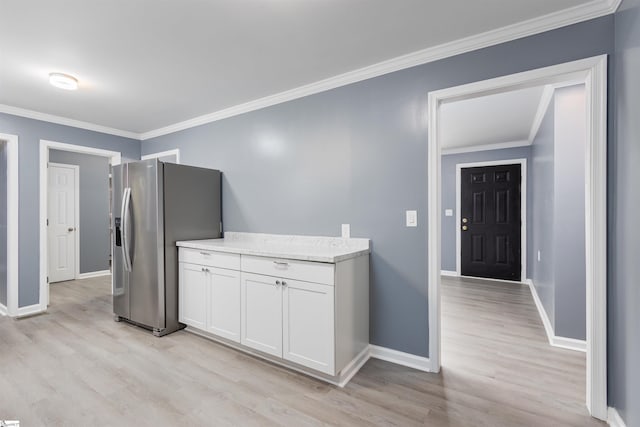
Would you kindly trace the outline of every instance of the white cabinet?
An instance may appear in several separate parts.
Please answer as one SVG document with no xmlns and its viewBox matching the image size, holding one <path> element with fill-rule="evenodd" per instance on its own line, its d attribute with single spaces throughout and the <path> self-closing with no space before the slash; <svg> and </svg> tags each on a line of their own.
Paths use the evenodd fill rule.
<svg viewBox="0 0 640 427">
<path fill-rule="evenodd" d="M 328 374 L 334 375 L 334 291 L 333 286 L 249 273 L 242 273 L 242 336 L 241 343 L 246 346 Z"/>
<path fill-rule="evenodd" d="M 198 253 L 208 265 L 196 264 L 185 262 L 185 258 L 190 261 L 194 260 L 194 254 L 187 251 L 184 255 L 181 249 L 179 268 L 179 321 L 185 324 L 214 334 L 236 342 L 240 342 L 240 272 L 235 270 L 212 267 L 206 259 L 215 259 L 215 253 L 210 256 L 202 252 Z M 228 265 L 229 259 L 224 259 L 224 265 Z M 236 263 L 239 267 L 239 255 Z"/>
<path fill-rule="evenodd" d="M 205 330 L 207 310 L 207 298 L 208 278 L 205 266 L 183 263 L 179 263 L 179 321 L 188 325 Z"/>
<path fill-rule="evenodd" d="M 242 273 L 242 290 L 241 299 L 242 305 L 241 324 L 242 334 L 241 343 L 245 346 L 282 358 L 282 298 L 281 281 L 274 277 L 246 273 Z"/>
<path fill-rule="evenodd" d="M 276 362 L 313 374 L 323 373 L 333 378 L 345 376 L 345 368 L 352 369 L 368 347 L 369 323 L 368 256 L 361 256 L 334 263 L 327 263 L 205 251 L 180 247 L 179 320 L 213 339 L 221 338 L 241 344 L 236 347 Z"/>
<path fill-rule="evenodd" d="M 328 374 L 333 375 L 335 363 L 334 350 L 334 286 L 284 279 L 282 287 L 283 291 L 283 358 L 288 360 Z"/>
<path fill-rule="evenodd" d="M 206 331 L 236 342 L 240 342 L 240 303 L 241 299 L 240 272 L 238 271 L 215 268 L 208 268 L 208 291 L 207 322 Z"/>
</svg>

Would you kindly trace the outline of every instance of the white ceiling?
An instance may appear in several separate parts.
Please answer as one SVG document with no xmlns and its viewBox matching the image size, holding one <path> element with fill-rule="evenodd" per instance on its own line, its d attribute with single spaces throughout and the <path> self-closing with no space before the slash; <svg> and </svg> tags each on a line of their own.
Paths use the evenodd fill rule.
<svg viewBox="0 0 640 427">
<path fill-rule="evenodd" d="M 544 90 L 544 86 L 517 90 L 443 104 L 440 112 L 441 146 L 443 150 L 451 151 L 457 149 L 474 146 L 513 143 L 529 143 L 529 138 Z"/>
<path fill-rule="evenodd" d="M 452 0 L 442 1 L 406 0 L 117 0 L 104 1 L 69 0 L 0 0 L 0 104 L 32 110 L 137 133 L 142 133 L 314 82 L 402 55 L 579 5 L 587 7 L 607 0 Z M 49 86 L 46 76 L 53 71 L 74 74 L 80 81 L 80 91 L 68 92 Z"/>
</svg>

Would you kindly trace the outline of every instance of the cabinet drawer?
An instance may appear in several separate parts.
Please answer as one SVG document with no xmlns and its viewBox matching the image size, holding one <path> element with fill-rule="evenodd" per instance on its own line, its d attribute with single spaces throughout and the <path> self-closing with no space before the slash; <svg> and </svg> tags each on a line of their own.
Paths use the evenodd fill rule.
<svg viewBox="0 0 640 427">
<path fill-rule="evenodd" d="M 334 285 L 334 264 L 323 263 L 264 257 L 257 256 L 241 255 L 241 268 L 243 272 L 247 272 L 266 275 L 283 278 L 287 278 L 329 285 Z"/>
<path fill-rule="evenodd" d="M 181 247 L 179 250 L 179 261 L 189 263 L 214 267 L 227 269 L 240 270 L 240 255 L 228 253 L 208 251 Z"/>
</svg>

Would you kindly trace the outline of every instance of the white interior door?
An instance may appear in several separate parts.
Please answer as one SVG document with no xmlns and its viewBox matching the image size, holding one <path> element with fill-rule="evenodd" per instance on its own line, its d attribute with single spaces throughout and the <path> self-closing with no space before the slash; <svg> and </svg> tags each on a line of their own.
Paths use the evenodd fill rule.
<svg viewBox="0 0 640 427">
<path fill-rule="evenodd" d="M 49 163 L 48 172 L 48 243 L 49 283 L 75 279 L 76 274 L 77 234 L 78 217 L 77 207 L 78 199 L 78 166 Z"/>
</svg>

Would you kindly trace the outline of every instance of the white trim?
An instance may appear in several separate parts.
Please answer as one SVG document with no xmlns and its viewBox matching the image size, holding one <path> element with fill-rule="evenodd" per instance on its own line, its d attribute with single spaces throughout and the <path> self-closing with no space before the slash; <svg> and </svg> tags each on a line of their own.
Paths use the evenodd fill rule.
<svg viewBox="0 0 640 427">
<path fill-rule="evenodd" d="M 75 221 L 74 226 L 75 230 L 74 243 L 75 247 L 74 254 L 75 262 L 74 275 L 74 279 L 78 279 L 80 274 L 80 252 L 79 248 L 80 244 L 80 201 L 79 202 L 80 196 L 79 184 L 80 176 L 80 169 L 78 165 L 66 164 L 51 162 L 47 165 L 61 168 L 72 169 L 74 172 L 74 192 L 75 192 L 74 209 Z M 46 190 L 49 192 L 49 188 Z"/>
<path fill-rule="evenodd" d="M 138 140 L 140 140 L 140 134 L 133 132 L 117 129 L 96 124 L 40 112 L 16 107 L 4 104 L 0 104 L 0 113 L 4 113 L 16 116 L 68 126 L 127 138 Z"/>
<path fill-rule="evenodd" d="M 613 427 L 626 427 L 626 424 L 622 418 L 619 414 L 616 408 L 612 407 L 608 407 L 608 414 L 607 421 L 608 425 L 609 425 Z"/>
<path fill-rule="evenodd" d="M 374 345 L 370 345 L 370 357 L 390 362 L 422 371 L 427 372 L 432 372 L 429 358 L 418 356 L 408 353 Z"/>
<path fill-rule="evenodd" d="M 180 149 L 176 148 L 176 149 L 169 150 L 161 152 L 147 154 L 141 156 L 141 160 L 145 160 L 154 158 L 158 158 L 173 155 L 177 156 L 176 157 L 176 163 L 180 164 Z"/>
<path fill-rule="evenodd" d="M 576 351 L 585 352 L 587 347 L 586 340 L 581 340 L 559 336 L 555 335 L 554 331 L 547 313 L 540 299 L 536 288 L 531 279 L 527 279 L 525 282 L 529 287 L 537 309 L 545 330 L 549 344 L 552 346 Z"/>
<path fill-rule="evenodd" d="M 81 280 L 84 279 L 100 277 L 107 276 L 111 274 L 111 270 L 101 270 L 103 271 L 98 271 L 83 273 L 79 273 L 77 277 L 77 279 Z"/>
<path fill-rule="evenodd" d="M 548 340 L 549 344 L 553 345 L 553 338 L 555 334 L 549 318 L 540 299 L 536 288 L 531 279 L 527 279 L 527 284 L 528 284 L 538 312 L 544 327 Z"/>
<path fill-rule="evenodd" d="M 121 153 L 119 152 L 90 147 L 70 144 L 40 139 L 39 162 L 39 186 L 40 190 L 39 211 L 40 230 L 39 234 L 40 248 L 40 272 L 39 303 L 41 311 L 46 311 L 49 301 L 47 277 L 48 266 L 47 229 L 46 223 L 48 206 L 47 205 L 48 179 L 47 166 L 49 159 L 49 150 L 52 149 L 108 157 L 112 166 L 121 164 Z M 112 281 L 112 292 L 113 290 L 113 279 Z"/>
<path fill-rule="evenodd" d="M 587 337 L 587 382 L 586 405 L 593 417 L 605 420 L 607 416 L 607 310 L 606 285 L 607 233 L 606 191 L 607 181 L 606 168 L 607 148 L 607 55 L 594 57 L 432 92 L 428 93 L 428 196 L 429 238 L 428 242 L 429 334 L 430 356 L 433 371 L 438 372 L 440 368 L 440 260 L 441 244 L 440 227 L 441 221 L 440 174 L 439 106 L 444 102 L 459 99 L 465 99 L 527 87 L 557 83 L 563 81 L 582 79 L 586 86 L 588 111 L 588 130 L 586 164 L 586 239 Z"/>
<path fill-rule="evenodd" d="M 18 143 L 19 139 L 17 135 L 13 135 L 0 133 L 0 140 L 6 141 L 7 159 L 7 266 L 7 300 L 6 311 L 9 316 L 15 316 L 18 310 L 19 298 L 19 148 Z"/>
<path fill-rule="evenodd" d="M 458 273 L 455 271 L 445 270 L 441 270 L 441 273 L 440 271 L 441 276 L 454 277 L 459 277 Z"/>
<path fill-rule="evenodd" d="M 490 166 L 509 165 L 519 164 L 521 168 L 521 189 L 520 193 L 521 199 L 521 272 L 520 281 L 524 281 L 527 276 L 527 161 L 524 157 L 517 159 L 497 160 L 480 162 L 460 163 L 456 164 L 456 272 L 458 276 L 462 276 L 461 269 L 461 230 L 459 224 L 461 224 L 461 170 L 466 168 Z"/>
<path fill-rule="evenodd" d="M 587 345 L 586 340 L 582 340 L 565 337 L 562 337 L 554 335 L 551 345 L 555 347 L 562 348 L 575 351 L 584 352 L 586 353 L 587 349 Z"/>
<path fill-rule="evenodd" d="M 8 315 L 8 311 L 6 306 L 5 305 L 0 303 L 0 316 L 6 316 Z"/>
<path fill-rule="evenodd" d="M 336 88 L 393 72 L 506 42 L 540 33 L 613 13 L 619 5 L 620 0 L 593 0 L 586 3 L 542 16 L 432 47 L 410 53 L 296 88 L 247 102 L 140 134 L 140 140 L 146 140 L 242 114 Z"/>
<path fill-rule="evenodd" d="M 31 316 L 37 314 L 44 313 L 46 310 L 41 309 L 41 304 L 35 304 L 27 306 L 24 307 L 20 307 L 17 311 L 15 316 L 13 317 L 18 317 L 18 318 L 22 317 Z"/>
<path fill-rule="evenodd" d="M 341 388 L 345 387 L 348 382 L 353 378 L 370 358 L 370 346 L 366 346 L 351 362 L 344 367 L 340 373 L 340 381 L 336 384 Z"/>
<path fill-rule="evenodd" d="M 528 140 L 517 140 L 519 141 L 514 141 L 499 143 L 476 145 L 462 147 L 442 148 L 441 155 L 448 155 L 482 151 L 495 150 L 528 146 L 532 143 Z"/>
<path fill-rule="evenodd" d="M 553 98 L 554 92 L 554 88 L 550 85 L 546 85 L 543 90 L 536 113 L 530 131 L 528 138 L 529 145 L 533 144 L 547 111 Z"/>
</svg>

